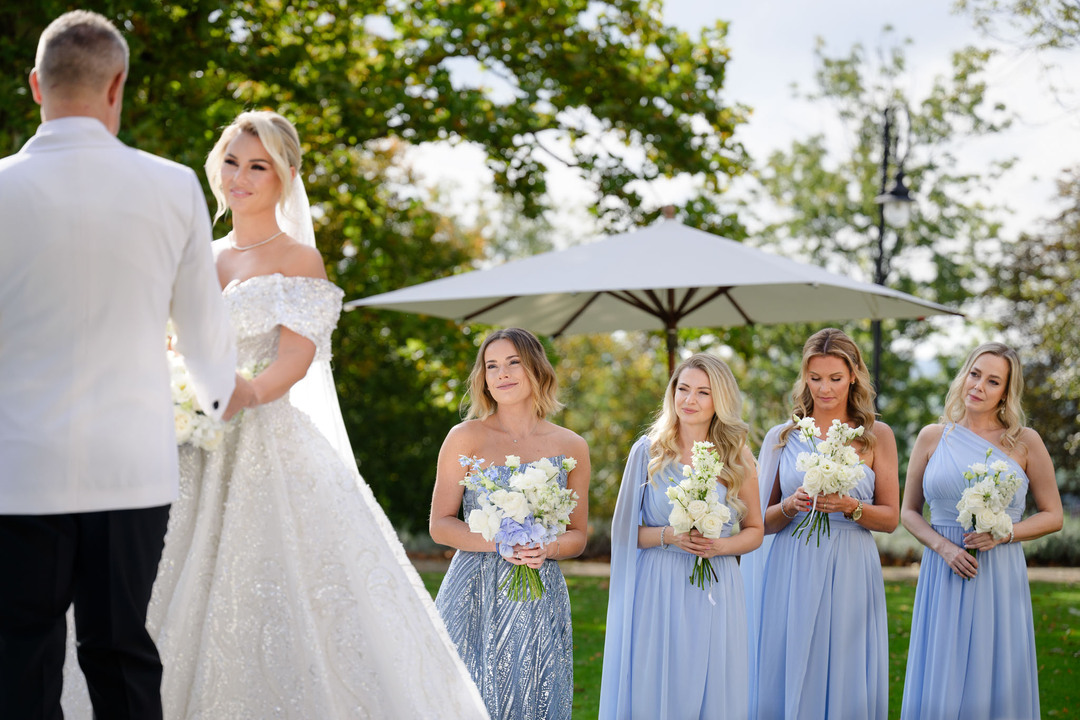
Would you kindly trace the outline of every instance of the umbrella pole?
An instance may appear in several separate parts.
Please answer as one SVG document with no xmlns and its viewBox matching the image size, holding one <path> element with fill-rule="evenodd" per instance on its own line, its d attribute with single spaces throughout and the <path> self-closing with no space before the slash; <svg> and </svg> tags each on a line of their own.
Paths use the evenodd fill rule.
<svg viewBox="0 0 1080 720">
<path fill-rule="evenodd" d="M 669 378 L 673 374 L 675 367 L 675 355 L 677 344 L 677 329 L 674 325 L 666 328 L 666 340 L 668 356 L 668 374 Z"/>
</svg>

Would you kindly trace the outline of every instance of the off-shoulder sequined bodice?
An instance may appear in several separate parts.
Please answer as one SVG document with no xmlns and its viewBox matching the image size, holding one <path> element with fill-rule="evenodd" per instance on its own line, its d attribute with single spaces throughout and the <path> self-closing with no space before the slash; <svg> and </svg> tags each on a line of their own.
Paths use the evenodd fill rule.
<svg viewBox="0 0 1080 720">
<path fill-rule="evenodd" d="M 331 335 L 337 324 L 342 306 L 343 291 L 328 281 L 322 279 L 272 274 L 250 278 L 227 286 L 224 291 L 224 298 L 238 342 L 238 362 L 241 367 L 266 361 L 276 356 L 281 326 L 286 327 L 312 341 L 316 347 L 315 361 L 328 361 L 331 355 Z"/>
</svg>

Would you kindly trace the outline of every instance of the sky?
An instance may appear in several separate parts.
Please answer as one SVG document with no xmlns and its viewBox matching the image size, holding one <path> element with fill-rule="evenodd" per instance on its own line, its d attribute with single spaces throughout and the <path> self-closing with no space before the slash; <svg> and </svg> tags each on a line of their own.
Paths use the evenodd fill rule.
<svg viewBox="0 0 1080 720">
<path fill-rule="evenodd" d="M 952 14 L 950 0 L 909 0 L 903 3 L 850 0 L 819 0 L 813 3 L 782 2 L 778 0 L 667 0 L 664 20 L 696 35 L 703 25 L 728 20 L 731 60 L 724 88 L 731 99 L 753 107 L 752 121 L 742 128 L 741 139 L 753 157 L 763 159 L 772 150 L 788 146 L 792 140 L 823 132 L 834 144 L 845 142 L 828 104 L 799 102 L 792 98 L 792 83 L 805 90 L 813 89 L 815 39 L 823 38 L 827 54 L 844 55 L 858 42 L 871 54 L 884 43 L 909 38 L 913 43 L 905 48 L 909 69 L 899 83 L 916 101 L 926 95 L 936 77 L 948 74 L 951 54 L 969 44 L 1000 49 L 985 75 L 990 100 L 1000 100 L 1021 115 L 1009 130 L 994 137 L 962 144 L 958 155 L 967 168 L 978 173 L 989 158 L 1019 157 L 1017 167 L 992 192 L 991 200 L 1012 207 L 1017 215 L 1006 223 L 1010 230 L 1032 229 L 1034 223 L 1053 214 L 1054 181 L 1066 166 L 1080 164 L 1080 56 L 1076 53 L 1036 54 L 980 36 L 969 17 Z M 1044 67 L 1049 60 L 1063 65 L 1061 69 L 1047 72 Z M 890 41 L 882 32 L 886 25 L 892 26 L 895 37 Z M 1053 83 L 1065 86 L 1056 98 L 1051 88 Z"/>
<path fill-rule="evenodd" d="M 736 133 L 754 160 L 762 161 L 772 150 L 787 147 L 792 140 L 822 132 L 838 150 L 849 142 L 829 105 L 794 100 L 791 85 L 813 89 L 813 52 L 817 37 L 823 38 L 828 54 L 845 55 L 858 42 L 871 54 L 884 43 L 910 38 L 913 43 L 905 48 L 909 69 L 900 82 L 911 98 L 922 99 L 936 78 L 948 72 L 951 53 L 969 44 L 984 46 L 996 44 L 976 32 L 969 17 L 950 14 L 950 0 L 910 0 L 904 3 L 867 2 L 863 0 L 820 0 L 810 3 L 775 0 L 666 0 L 664 20 L 696 36 L 703 27 L 722 19 L 728 21 L 731 58 L 724 89 L 729 100 L 752 107 L 751 120 Z M 1040 221 L 1055 214 L 1054 181 L 1065 167 L 1080 164 L 1080 53 L 1038 56 L 998 42 L 1001 54 L 991 62 L 987 76 L 990 97 L 1021 113 L 1011 129 L 992 138 L 967 141 L 957 149 L 962 169 L 980 173 L 989 159 L 1020 158 L 1008 177 L 993 186 L 987 202 L 1011 207 L 1015 214 L 1003 217 L 1007 233 L 1038 230 Z M 483 193 L 478 188 L 491 177 L 477 148 L 426 147 L 415 156 L 415 166 L 430 182 L 450 189 L 449 202 L 468 222 Z M 582 199 L 589 195 L 568 173 L 551 182 L 554 205 L 561 209 L 553 218 L 556 229 L 571 241 L 586 239 L 593 229 Z M 686 186 L 676 183 L 656 187 L 651 193 L 658 205 L 680 201 Z M 499 89 L 490 75 L 475 81 Z M 882 33 L 886 24 L 895 28 L 892 40 Z M 1043 68 L 1048 60 L 1062 66 L 1049 72 Z M 1057 96 L 1051 90 L 1052 82 L 1064 88 Z M 470 73 L 467 69 L 460 73 L 465 83 Z"/>
</svg>

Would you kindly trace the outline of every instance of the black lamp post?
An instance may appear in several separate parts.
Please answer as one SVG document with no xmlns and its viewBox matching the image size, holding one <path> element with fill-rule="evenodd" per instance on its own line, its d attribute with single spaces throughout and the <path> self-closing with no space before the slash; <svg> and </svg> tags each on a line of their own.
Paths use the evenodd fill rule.
<svg viewBox="0 0 1080 720">
<path fill-rule="evenodd" d="M 899 229 L 907 225 L 910 219 L 911 206 L 914 201 L 904 183 L 904 173 L 903 166 L 909 146 L 910 140 L 905 144 L 904 155 L 897 154 L 897 169 L 892 187 L 887 189 L 892 144 L 893 108 L 887 106 L 883 113 L 881 184 L 880 194 L 873 199 L 878 206 L 877 245 L 874 280 L 875 284 L 884 286 L 890 269 L 890 262 L 900 245 Z M 881 386 L 880 377 L 882 346 L 881 321 L 874 319 L 872 323 L 873 355 L 872 364 L 873 382 L 876 393 L 880 393 Z M 897 240 L 890 253 L 885 250 L 885 224 L 897 229 Z M 875 408 L 880 409 L 876 394 Z M 910 133 L 910 117 L 908 117 L 908 128 Z M 906 107 L 900 105 L 906 113 Z"/>
</svg>

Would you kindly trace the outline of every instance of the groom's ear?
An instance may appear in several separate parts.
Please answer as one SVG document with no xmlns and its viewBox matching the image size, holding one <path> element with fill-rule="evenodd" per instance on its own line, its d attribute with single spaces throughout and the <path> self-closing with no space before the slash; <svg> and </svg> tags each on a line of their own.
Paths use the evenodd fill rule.
<svg viewBox="0 0 1080 720">
<path fill-rule="evenodd" d="M 29 76 L 29 83 L 33 98 L 36 104 L 41 105 L 42 103 L 42 99 L 39 80 L 36 68 L 33 68 Z"/>
</svg>

